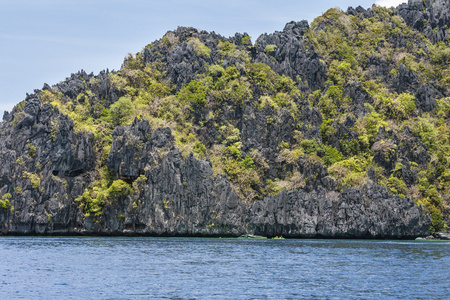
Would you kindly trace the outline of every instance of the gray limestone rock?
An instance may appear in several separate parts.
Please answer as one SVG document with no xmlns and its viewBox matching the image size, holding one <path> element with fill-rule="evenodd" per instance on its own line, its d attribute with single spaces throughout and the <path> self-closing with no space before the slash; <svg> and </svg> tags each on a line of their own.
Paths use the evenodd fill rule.
<svg viewBox="0 0 450 300">
<path fill-rule="evenodd" d="M 412 200 L 388 195 L 385 189 L 367 182 L 363 189 L 347 188 L 341 193 L 319 189 L 309 193 L 302 190 L 293 190 L 288 193 L 284 192 L 258 202 L 251 206 L 249 216 L 249 225 L 253 227 L 255 234 L 270 236 L 281 235 L 288 237 L 315 238 L 320 237 L 341 238 L 415 238 L 418 233 L 427 234 L 430 222 L 429 217 L 424 217 L 420 208 L 416 206 Z"/>
<path fill-rule="evenodd" d="M 106 166 L 114 179 L 122 179 L 133 189 L 128 195 L 120 195 L 104 204 L 101 215 L 95 216 L 85 214 L 80 197 L 98 178 L 101 152 L 92 133 L 74 129 L 73 121 L 53 106 L 40 100 L 40 91 L 35 91 L 9 113 L 5 113 L 0 124 L 0 196 L 8 198 L 12 207 L 0 208 L 0 233 L 5 234 L 87 234 L 110 235 L 207 236 L 236 236 L 249 232 L 269 236 L 324 238 L 411 238 L 427 235 L 431 220 L 411 199 L 392 196 L 378 184 L 374 168 L 368 170 L 369 182 L 362 188 L 347 188 L 337 191 L 335 181 L 322 164 L 304 157 L 289 163 L 280 160 L 278 154 L 282 143 L 294 144 L 295 133 L 305 139 L 323 140 L 319 130 L 324 120 L 320 111 L 309 103 L 306 96 L 295 96 L 293 100 L 298 107 L 299 115 L 294 117 L 286 108 L 265 107 L 257 110 L 252 102 L 235 105 L 224 100 L 220 105 L 221 115 L 213 120 L 209 118 L 210 108 L 199 108 L 191 113 L 200 140 L 209 148 L 223 137 L 214 124 L 232 124 L 239 132 L 244 155 L 256 148 L 268 167 L 261 176 L 265 179 L 283 179 L 286 173 L 299 172 L 305 179 L 304 187 L 258 199 L 254 202 L 241 198 L 225 175 L 214 175 L 212 164 L 209 159 L 201 160 L 191 154 L 184 157 L 176 145 L 170 128 L 153 128 L 148 121 L 135 119 L 131 125 L 117 127 L 113 130 L 111 147 L 106 160 Z M 310 27 L 306 21 L 288 23 L 282 31 L 260 36 L 254 45 L 248 42 L 248 34 L 238 34 L 229 38 L 196 29 L 180 27 L 143 51 L 144 63 L 163 63 L 164 78 L 179 88 L 203 73 L 207 64 L 221 64 L 225 67 L 243 62 L 242 58 L 222 55 L 219 42 L 234 42 L 238 51 L 247 50 L 253 62 L 267 63 L 276 73 L 302 79 L 296 82 L 304 95 L 316 90 L 326 91 L 327 68 L 304 36 Z M 428 164 L 431 158 L 425 145 L 405 127 L 404 132 L 397 135 L 380 128 L 373 150 L 375 162 L 387 172 L 394 172 L 397 161 L 402 161 L 403 168 L 395 170 L 408 186 L 417 184 L 417 174 L 409 163 Z M 107 71 L 95 76 L 82 71 L 51 87 L 45 84 L 43 89 L 58 92 L 62 101 L 94 104 L 94 99 L 102 99 L 102 106 L 91 108 L 90 114 L 97 118 L 125 93 L 111 81 Z M 432 112 L 436 105 L 435 98 L 442 95 L 430 84 L 420 85 L 416 74 L 402 65 L 396 77 L 390 75 L 389 63 L 371 55 L 366 65 L 368 76 L 391 79 L 394 91 L 416 94 L 416 105 L 421 111 Z M 368 114 L 366 104 L 374 101 L 359 82 L 348 82 L 342 91 L 352 102 L 351 114 L 343 122 L 330 124 L 337 132 L 327 138 L 329 144 L 341 150 L 340 139 L 358 140 L 358 134 L 352 130 L 357 118 Z M 409 3 L 398 8 L 399 13 L 416 28 L 428 34 L 428 26 L 439 31 L 434 40 L 441 40 L 446 33 L 439 33 L 447 22 L 444 2 L 436 0 L 434 5 Z M 369 18 L 374 12 L 358 7 L 347 12 L 360 18 Z M 252 87 L 253 100 L 265 95 L 259 87 Z M 197 40 L 211 51 L 206 55 L 198 50 Z M 431 25 L 420 24 L 420 17 L 427 14 Z M 405 41 L 397 36 L 397 43 L 400 47 Z M 86 88 L 93 92 L 85 95 Z"/>
<path fill-rule="evenodd" d="M 78 212 L 77 205 L 74 199 L 81 194 L 90 182 L 96 158 L 93 148 L 94 140 L 92 134 L 75 133 L 72 121 L 49 104 L 43 104 L 38 93 L 30 95 L 11 112 L 9 120 L 0 123 L 0 151 L 2 164 L 0 170 L 0 185 L 2 195 L 10 194 L 11 209 L 0 209 L 0 231 L 18 234 L 46 234 L 54 232 L 69 232 L 70 228 L 78 226 L 75 219 Z"/>
<path fill-rule="evenodd" d="M 423 84 L 425 85 L 421 85 L 416 94 L 415 102 L 416 106 L 416 107 L 425 112 L 433 112 L 436 107 L 436 97 L 442 97 L 442 94 L 433 87 L 432 85 L 428 84 Z"/>
<path fill-rule="evenodd" d="M 225 176 L 214 176 L 211 163 L 207 160 L 198 160 L 192 154 L 185 159 L 173 144 L 173 139 L 169 129 L 160 128 L 153 131 L 147 120 L 135 120 L 131 125 L 116 128 L 112 147 L 108 159 L 108 165 L 114 172 L 115 176 L 133 183 L 133 193 L 105 206 L 101 217 L 94 221 L 92 217 L 83 217 L 75 200 L 94 179 L 86 169 L 83 174 L 71 173 L 70 165 L 78 171 L 77 164 L 61 163 L 56 177 L 53 173 L 56 169 L 50 168 L 51 154 L 43 171 L 35 173 L 42 179 L 39 187 L 34 187 L 32 180 L 13 179 L 13 174 L 26 169 L 31 170 L 28 157 L 24 160 L 26 166 L 16 165 L 14 161 L 18 154 L 2 141 L 2 192 L 12 192 L 11 202 L 14 206 L 14 211 L 0 211 L 1 232 L 11 234 L 83 234 L 188 236 L 236 236 L 248 232 L 269 236 L 282 235 L 288 237 L 369 238 L 412 238 L 427 234 L 430 221 L 410 199 L 389 196 L 384 188 L 369 183 L 362 189 L 348 188 L 341 192 L 335 191 L 334 180 L 328 176 L 328 171 L 320 164 L 302 158 L 296 167 L 304 176 L 309 177 L 304 188 L 267 197 L 249 206 L 238 196 Z M 81 145 L 75 148 L 81 153 L 85 142 L 74 133 L 70 121 L 67 125 L 67 138 L 73 143 L 77 142 Z M 47 141 L 53 150 L 58 143 L 59 136 L 52 142 L 47 131 Z M 12 185 L 20 187 L 21 191 L 11 189 Z M 144 181 L 135 179 L 141 175 L 145 177 Z M 64 120 L 64 116 L 58 115 L 60 123 Z M 4 129 L 9 124 L 1 123 Z M 40 149 L 35 155 L 40 156 Z"/>
<path fill-rule="evenodd" d="M 398 13 L 405 21 L 408 25 L 422 32 L 434 43 L 441 41 L 448 43 L 447 36 L 448 38 L 448 33 L 447 29 L 450 25 L 450 15 L 449 2 L 445 0 L 432 0 L 428 1 L 410 0 L 406 3 L 402 4 L 396 8 Z"/>
<path fill-rule="evenodd" d="M 323 87 L 327 71 L 326 66 L 321 62 L 318 54 L 308 46 L 303 36 L 309 28 L 307 21 L 303 21 L 297 22 L 291 22 L 286 25 L 283 31 L 270 34 L 263 34 L 257 39 L 254 54 L 254 60 L 257 62 L 262 62 L 270 66 L 277 73 L 286 75 L 295 78 L 298 76 L 306 83 L 309 90 L 314 91 Z M 267 52 L 268 45 L 276 48 L 271 52 Z"/>
<path fill-rule="evenodd" d="M 450 240 L 450 233 L 439 232 L 434 234 L 435 238 L 437 238 L 441 240 Z"/>
</svg>

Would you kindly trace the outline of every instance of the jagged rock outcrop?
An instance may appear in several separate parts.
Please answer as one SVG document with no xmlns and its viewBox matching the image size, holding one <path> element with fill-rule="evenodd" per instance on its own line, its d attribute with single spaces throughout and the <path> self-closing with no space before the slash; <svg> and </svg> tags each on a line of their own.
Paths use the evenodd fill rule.
<svg viewBox="0 0 450 300">
<path fill-rule="evenodd" d="M 408 3 L 404 3 L 397 7 L 397 12 L 405 21 L 409 26 L 422 32 L 434 43 L 441 41 L 448 43 L 447 37 L 449 33 L 448 33 L 447 29 L 450 25 L 450 19 L 449 2 L 445 0 L 432 0 L 428 1 L 418 0 L 409 0 Z"/>
<path fill-rule="evenodd" d="M 372 78 L 380 77 L 384 79 L 390 79 L 385 81 L 390 82 L 393 80 L 392 75 L 389 74 L 389 64 L 381 58 L 377 57 L 375 54 L 371 54 L 367 62 L 366 66 L 365 66 Z"/>
<path fill-rule="evenodd" d="M 268 65 L 275 71 L 280 74 L 284 74 L 293 78 L 298 76 L 307 83 L 307 87 L 312 91 L 319 89 L 322 87 L 326 79 L 327 68 L 320 60 L 319 55 L 313 50 L 308 47 L 302 36 L 310 29 L 307 21 L 289 22 L 282 31 L 271 34 L 263 34 L 256 40 L 254 56 L 255 61 L 264 63 Z"/>
<path fill-rule="evenodd" d="M 222 176 L 213 177 L 211 162 L 198 160 L 191 155 L 185 160 L 177 149 L 172 149 L 159 164 L 147 172 L 149 186 L 141 190 L 136 200 L 137 206 L 134 218 L 125 219 L 125 228 L 131 228 L 131 224 L 137 223 L 147 225 L 141 232 L 160 235 L 237 235 L 245 231 L 244 220 L 246 213 L 246 206 L 242 200 L 232 189 L 226 177 Z"/>
<path fill-rule="evenodd" d="M 355 115 L 360 117 L 365 115 L 368 113 L 368 109 L 365 106 L 366 103 L 373 104 L 373 100 L 370 95 L 362 86 L 360 82 L 350 82 L 344 88 L 346 96 L 352 101 L 352 111 Z M 350 128 L 354 124 L 348 124 Z"/>
<path fill-rule="evenodd" d="M 444 233 L 441 232 L 437 233 L 434 235 L 436 239 L 443 240 L 448 240 L 446 241 L 450 240 L 450 233 Z"/>
<path fill-rule="evenodd" d="M 87 90 L 90 90 L 98 99 L 105 99 L 107 103 L 111 104 L 117 101 L 123 95 L 122 91 L 118 90 L 114 83 L 109 81 L 109 75 L 116 72 L 102 71 L 96 75 L 92 73 L 88 74 L 83 70 L 79 71 L 79 72 L 71 74 L 71 76 L 65 80 L 51 87 L 47 84 L 44 84 L 43 90 L 54 90 L 62 94 L 63 98 L 68 99 L 76 99 L 81 94 Z M 91 102 L 91 105 L 94 105 L 93 101 L 93 97 L 82 97 L 76 100 L 81 103 L 87 101 Z M 93 108 L 92 113 L 96 116 L 100 113 Z"/>
<path fill-rule="evenodd" d="M 218 40 L 227 41 L 229 40 L 217 34 L 199 30 L 192 28 L 178 27 L 177 31 L 168 32 L 162 40 L 151 47 L 144 48 L 144 61 L 148 63 L 163 62 L 167 72 L 167 76 L 178 88 L 196 78 L 197 75 L 204 72 L 204 68 L 206 64 L 213 64 L 220 59 L 221 55 L 217 48 Z M 201 53 L 197 47 L 206 46 L 210 51 L 210 53 Z M 199 46 L 195 43 L 201 43 Z"/>
<path fill-rule="evenodd" d="M 119 127 L 114 131 L 114 139 L 108 159 L 108 165 L 115 173 L 117 177 L 130 180 L 135 179 L 140 175 L 145 175 L 146 182 L 140 182 L 139 192 L 131 198 L 125 209 L 127 213 L 124 222 L 109 222 L 114 225 L 109 226 L 113 232 L 137 232 L 141 234 L 172 235 L 236 235 L 242 233 L 244 226 L 245 204 L 232 189 L 226 177 L 222 176 L 213 177 L 211 162 L 195 159 L 192 154 L 188 158 L 184 159 L 180 152 L 173 146 L 173 137 L 169 128 L 159 128 L 153 131 L 147 120 L 135 121 L 131 126 Z M 109 220 L 111 215 L 104 218 Z"/>
<path fill-rule="evenodd" d="M 0 156 L 2 161 L 0 183 L 2 195 L 11 194 L 10 204 L 12 205 L 10 209 L 2 209 L 0 216 L 0 227 L 2 231 L 24 234 L 57 232 L 61 229 L 65 232 L 70 228 L 76 226 L 79 213 L 74 199 L 83 192 L 84 188 L 90 183 L 96 157 L 93 147 L 94 138 L 91 134 L 75 133 L 72 121 L 49 104 L 42 103 L 38 94 L 31 94 L 9 114 L 0 125 Z"/>
<path fill-rule="evenodd" d="M 411 41 L 404 36 L 393 34 L 365 57 L 364 63 L 354 62 L 352 77 L 345 78 L 337 96 L 326 92 L 340 84 L 329 79 L 328 67 L 308 39 L 311 29 L 306 21 L 288 23 L 281 32 L 261 35 L 253 46 L 247 33 L 225 38 L 215 33 L 181 27 L 148 46 L 135 58 L 126 58 L 124 64 L 136 64 L 120 73 L 105 71 L 95 76 L 81 71 L 52 87 L 45 85 L 16 106 L 11 113 L 5 113 L 0 128 L 0 231 L 4 234 L 81 234 L 179 236 L 238 236 L 244 233 L 303 238 L 410 238 L 428 235 L 431 219 L 412 199 L 392 195 L 378 184 L 393 176 L 409 188 L 417 188 L 419 167 L 425 170 L 436 155 L 406 125 L 393 122 L 389 131 L 378 125 L 389 123 L 377 114 L 365 117 L 376 110 L 380 100 L 365 87 L 376 78 L 375 88 L 382 80 L 388 92 L 415 94 L 416 116 L 426 112 L 432 114 L 446 95 L 444 81 L 424 82 L 419 71 L 409 69 L 398 59 L 383 57 L 383 43 L 404 47 Z M 410 26 L 424 33 L 432 42 L 447 41 L 448 2 L 437 1 L 412 1 L 397 8 L 397 12 Z M 213 89 L 198 99 L 181 99 L 179 90 L 213 65 L 221 73 L 229 66 L 237 66 L 230 77 L 226 93 Z M 216 154 L 234 151 L 236 165 L 252 172 L 248 184 L 258 196 L 246 200 L 234 179 L 218 171 L 206 154 L 215 146 Z M 331 166 L 330 173 L 320 160 L 329 166 L 345 158 L 354 160 L 338 166 L 344 173 L 356 168 L 360 187 L 341 187 Z M 95 135 L 63 113 L 86 113 L 90 122 L 99 128 Z M 170 100 L 191 104 L 174 114 L 168 109 L 166 121 L 155 109 L 158 104 L 171 106 Z M 347 14 L 360 18 L 372 18 L 376 13 L 376 9 L 348 8 Z M 326 97 L 337 107 L 328 113 L 313 105 Z M 122 102 L 135 114 L 108 111 L 113 104 Z M 363 164 L 353 157 L 361 145 L 368 149 Z M 243 98 L 234 102 L 228 96 L 240 88 L 245 91 Z M 154 80 L 168 92 L 158 94 L 148 87 Z M 196 144 L 199 150 L 189 154 L 182 148 L 189 143 Z M 326 19 L 313 30 L 325 31 L 332 20 Z M 439 160 L 442 177 L 448 162 L 442 153 Z M 291 191 L 268 188 L 277 180 Z M 212 87 L 221 75 L 210 74 Z M 275 88 L 275 84 L 296 86 L 292 89 Z M 289 77 L 276 77 L 280 82 L 266 78 L 277 74 Z M 267 64 L 274 72 L 259 68 Z M 83 105 L 83 110 L 75 110 L 76 105 Z M 340 63 L 341 57 L 336 56 L 334 63 Z M 141 82 L 131 87 L 133 79 Z M 185 117 L 189 122 L 177 122 Z"/>
<path fill-rule="evenodd" d="M 442 97 L 442 94 L 433 87 L 432 85 L 428 84 L 423 84 L 417 91 L 415 100 L 416 106 L 416 107 L 425 112 L 429 112 L 433 111 L 436 107 L 436 97 Z"/>
<path fill-rule="evenodd" d="M 349 188 L 340 193 L 323 189 L 318 189 L 311 193 L 300 190 L 293 190 L 288 193 L 284 192 L 256 203 L 250 208 L 249 223 L 253 226 L 256 234 L 271 236 L 276 235 L 317 238 L 318 237 L 341 238 L 414 238 L 418 232 L 428 232 L 428 221 L 423 218 L 421 209 L 416 206 L 412 200 L 389 196 L 386 190 L 367 182 L 362 190 Z"/>
<path fill-rule="evenodd" d="M 374 152 L 374 162 L 386 169 L 385 170 L 390 171 L 394 169 L 396 162 L 399 158 L 408 162 L 414 162 L 420 165 L 423 165 L 429 162 L 430 158 L 426 145 L 419 140 L 418 138 L 411 134 L 409 129 L 406 125 L 400 137 L 391 131 L 387 131 L 382 127 L 380 127 L 377 137 L 377 139 L 372 148 Z"/>
<path fill-rule="evenodd" d="M 79 165 L 63 163 L 53 166 L 49 159 L 45 165 L 44 172 L 39 174 L 46 191 L 34 189 L 32 180 L 25 185 L 18 183 L 23 191 L 20 196 L 11 188 L 15 183 L 5 181 L 11 174 L 13 167 L 5 161 L 13 161 L 17 154 L 12 150 L 2 150 L 3 169 L 2 174 L 3 193 L 9 191 L 15 195 L 11 200 L 15 212 L 0 213 L 2 232 L 12 234 L 112 234 L 220 236 L 224 235 L 236 236 L 249 231 L 266 235 L 283 235 L 288 237 L 379 238 L 410 238 L 427 233 L 428 220 L 410 200 L 389 196 L 386 191 L 369 184 L 363 190 L 347 189 L 340 193 L 335 191 L 334 181 L 320 163 L 313 163 L 307 159 L 300 160 L 297 168 L 308 179 L 303 189 L 268 197 L 248 207 L 234 191 L 228 179 L 224 175 L 214 176 L 211 163 L 207 160 L 197 160 L 192 154 L 185 159 L 174 145 L 170 130 L 162 128 L 152 130 L 147 120 L 135 120 L 132 125 L 115 128 L 113 142 L 108 158 L 108 165 L 117 178 L 134 181 L 135 192 L 131 195 L 106 205 L 102 217 L 95 222 L 93 217 L 82 218 L 74 198 L 79 195 L 93 178 L 77 172 Z M 42 106 L 38 98 L 30 97 L 23 111 L 34 113 Z M 53 141 L 48 141 L 51 137 L 51 129 L 42 134 L 53 149 L 58 145 L 59 136 Z M 60 131 L 72 138 L 71 143 L 78 141 L 69 120 L 67 131 Z M 65 170 L 65 174 L 52 175 L 57 170 Z M 135 180 L 143 174 L 146 180 Z M 5 121 L 2 126 L 10 124 Z M 68 159 L 62 161 L 76 161 Z"/>
<path fill-rule="evenodd" d="M 347 14 L 355 16 L 362 18 L 366 18 L 367 19 L 373 17 L 373 13 L 371 9 L 366 10 L 361 6 L 359 6 L 355 8 L 351 7 L 349 7 L 346 12 Z"/>
<path fill-rule="evenodd" d="M 169 128 L 159 128 L 153 132 L 147 120 L 138 121 L 136 118 L 132 125 L 124 127 L 120 126 L 115 129 L 113 133 L 113 141 L 107 161 L 107 166 L 114 171 L 118 178 L 133 181 L 142 174 L 145 174 L 145 170 L 151 167 L 157 160 L 157 150 L 163 147 L 167 147 L 173 143 L 173 137 Z"/>
<path fill-rule="evenodd" d="M 406 66 L 402 64 L 399 69 L 399 71 L 397 75 L 394 79 L 392 83 L 392 85 L 393 89 L 399 93 L 402 93 L 407 92 L 412 93 L 417 90 L 418 86 L 418 79 L 416 74 L 411 70 L 407 70 Z"/>
<path fill-rule="evenodd" d="M 176 30 L 167 33 L 164 38 L 150 47 L 146 47 L 143 53 L 145 63 L 163 62 L 167 77 L 179 88 L 194 79 L 199 74 L 204 72 L 205 65 L 222 64 L 226 67 L 243 61 L 238 55 L 224 57 L 219 41 L 224 42 L 232 42 L 237 46 L 236 51 L 242 51 L 249 48 L 254 61 L 266 63 L 276 72 L 294 78 L 298 75 L 307 83 L 307 87 L 312 91 L 321 88 L 325 80 L 327 69 L 316 52 L 308 48 L 303 40 L 303 35 L 309 28 L 307 21 L 291 22 L 286 25 L 283 31 L 268 35 L 266 34 L 259 37 L 253 47 L 249 42 L 243 43 L 244 38 L 249 38 L 247 34 L 237 34 L 233 37 L 226 38 L 213 32 L 200 31 L 192 28 L 180 27 Z M 273 45 L 275 50 L 267 52 L 266 45 Z"/>
<path fill-rule="evenodd" d="M 402 167 L 400 172 L 401 174 L 399 177 L 401 176 L 402 179 L 408 187 L 410 187 L 418 183 L 418 175 L 416 170 L 411 169 L 411 165 L 408 160 L 403 160 Z"/>
</svg>

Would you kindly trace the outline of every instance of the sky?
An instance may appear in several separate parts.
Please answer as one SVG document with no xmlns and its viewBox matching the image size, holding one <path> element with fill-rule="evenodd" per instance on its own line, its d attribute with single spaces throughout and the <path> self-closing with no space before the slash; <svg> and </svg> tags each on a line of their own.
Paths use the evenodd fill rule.
<svg viewBox="0 0 450 300">
<path fill-rule="evenodd" d="M 233 0 L 229 1 L 203 0 L 136 0 L 132 1 L 120 0 L 0 0 L 0 121 L 4 110 L 11 111 L 14 105 L 26 98 L 26 94 L 42 88 L 45 82 L 51 85 L 58 83 L 81 69 L 96 74 L 105 69 L 119 70 L 126 54 L 139 52 L 148 44 L 160 38 L 168 31 L 173 30 L 180 26 L 189 26 L 208 31 L 213 31 L 226 37 L 232 36 L 237 32 L 247 32 L 254 42 L 260 34 L 281 31 L 287 22 L 305 20 L 310 22 L 330 8 L 337 7 L 346 10 L 349 6 L 369 8 L 373 3 L 389 7 L 398 5 L 407 0 L 371 0 L 325 1 L 281 0 L 276 2 L 272 0 Z"/>
</svg>

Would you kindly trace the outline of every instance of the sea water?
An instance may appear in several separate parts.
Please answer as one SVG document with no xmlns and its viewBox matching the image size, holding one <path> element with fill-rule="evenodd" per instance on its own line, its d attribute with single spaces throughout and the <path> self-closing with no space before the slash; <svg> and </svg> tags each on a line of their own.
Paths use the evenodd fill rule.
<svg viewBox="0 0 450 300">
<path fill-rule="evenodd" d="M 450 299 L 450 242 L 350 240 L 265 240 L 181 238 L 38 237 L 0 237 L 0 299 Z"/>
</svg>

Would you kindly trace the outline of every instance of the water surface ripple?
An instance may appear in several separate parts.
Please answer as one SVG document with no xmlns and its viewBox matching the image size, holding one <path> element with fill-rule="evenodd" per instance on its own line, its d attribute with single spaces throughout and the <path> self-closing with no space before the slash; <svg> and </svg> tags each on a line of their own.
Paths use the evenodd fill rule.
<svg viewBox="0 0 450 300">
<path fill-rule="evenodd" d="M 450 243 L 442 242 L 389 241 L 333 240 L 250 240 L 228 239 L 172 238 L 110 238 L 88 237 L 0 237 L 0 299 L 216 299 L 450 299 Z"/>
</svg>

